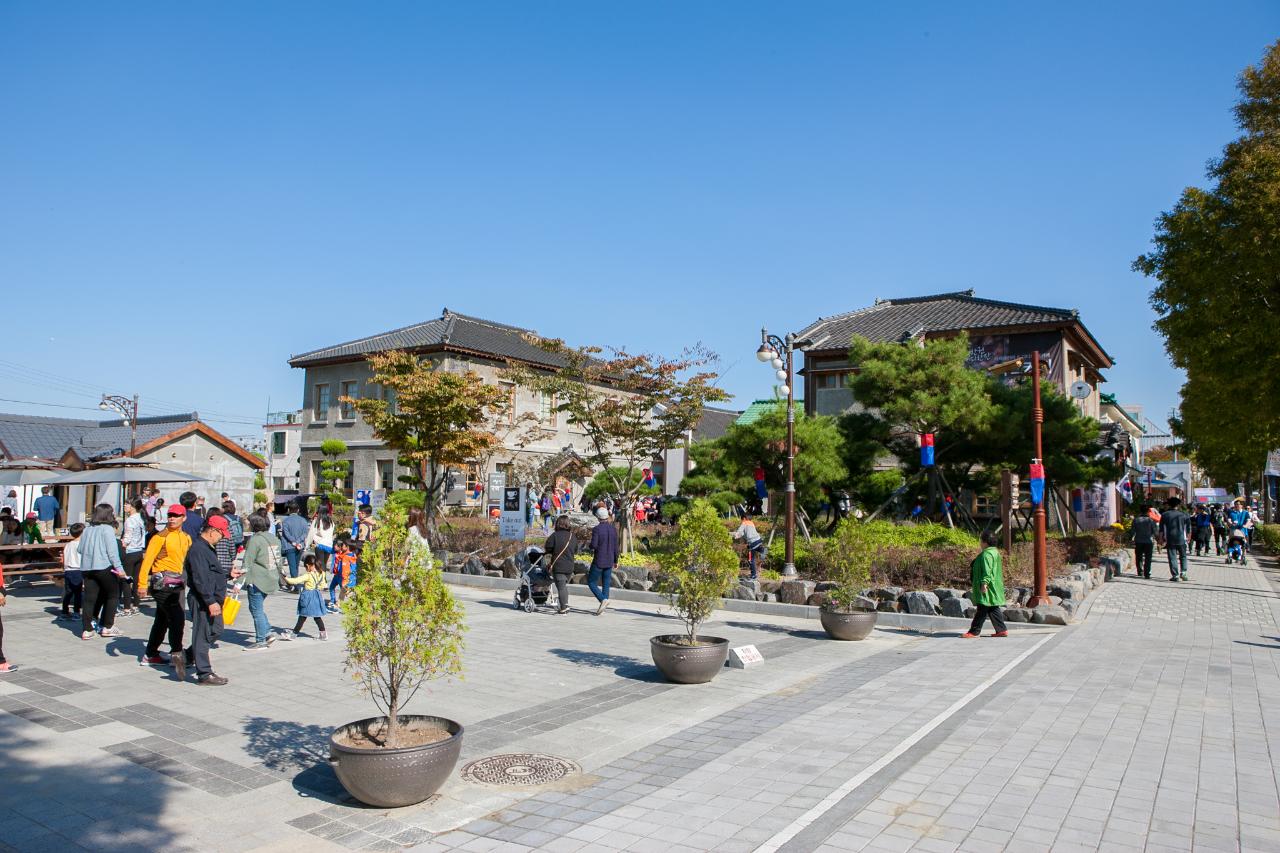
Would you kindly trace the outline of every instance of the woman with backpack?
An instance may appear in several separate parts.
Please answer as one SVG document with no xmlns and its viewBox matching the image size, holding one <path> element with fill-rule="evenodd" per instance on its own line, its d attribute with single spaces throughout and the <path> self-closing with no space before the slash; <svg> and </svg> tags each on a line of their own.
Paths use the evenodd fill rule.
<svg viewBox="0 0 1280 853">
<path fill-rule="evenodd" d="M 281 570 L 282 562 L 279 539 L 270 532 L 267 517 L 256 513 L 249 516 L 250 534 L 245 544 L 243 568 L 245 572 L 244 584 L 248 594 L 248 606 L 254 622 L 255 641 L 246 647 L 247 651 L 267 648 L 276 639 L 265 612 L 265 599 L 273 587 L 278 585 L 283 574 Z"/>
</svg>

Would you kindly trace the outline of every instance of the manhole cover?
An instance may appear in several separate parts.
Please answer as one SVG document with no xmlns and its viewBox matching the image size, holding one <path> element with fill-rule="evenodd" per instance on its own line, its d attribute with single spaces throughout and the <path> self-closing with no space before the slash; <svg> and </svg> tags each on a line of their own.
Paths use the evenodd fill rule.
<svg viewBox="0 0 1280 853">
<path fill-rule="evenodd" d="M 463 778 L 476 783 L 504 786 L 536 786 L 556 781 L 570 774 L 580 772 L 581 768 L 573 762 L 563 758 L 541 754 L 518 753 L 492 756 L 475 761 L 465 766 L 462 771 Z"/>
</svg>

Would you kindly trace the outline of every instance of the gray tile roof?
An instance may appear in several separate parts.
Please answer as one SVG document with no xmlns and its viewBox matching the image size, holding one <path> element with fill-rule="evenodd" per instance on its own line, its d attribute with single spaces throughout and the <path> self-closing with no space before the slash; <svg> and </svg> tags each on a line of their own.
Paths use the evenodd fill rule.
<svg viewBox="0 0 1280 853">
<path fill-rule="evenodd" d="M 0 441 L 11 456 L 31 456 L 57 460 L 69 449 L 73 449 L 84 458 L 117 448 L 127 451 L 130 443 L 130 429 L 119 419 L 100 421 L 84 419 L 71 419 L 0 413 Z M 198 420 L 196 413 L 139 418 L 136 442 L 140 445 L 168 434 Z"/>
<path fill-rule="evenodd" d="M 901 341 L 921 333 L 1032 325 L 1079 322 L 1076 310 L 1036 306 L 978 298 L 972 290 L 930 296 L 880 300 L 870 307 L 818 320 L 797 335 L 814 341 L 805 350 L 845 349 L 854 334 L 879 342 Z"/>
<path fill-rule="evenodd" d="M 537 334 L 530 330 L 460 314 L 445 309 L 440 318 L 293 356 L 288 363 L 293 367 L 304 367 L 318 363 L 362 360 L 368 354 L 398 349 L 420 350 L 425 349 L 444 349 L 492 356 L 552 367 L 563 366 L 564 361 L 528 341 L 525 337 Z"/>
<path fill-rule="evenodd" d="M 711 407 L 704 407 L 699 421 L 693 430 L 692 441 L 712 440 L 723 436 L 731 425 L 735 423 L 742 412 Z"/>
</svg>

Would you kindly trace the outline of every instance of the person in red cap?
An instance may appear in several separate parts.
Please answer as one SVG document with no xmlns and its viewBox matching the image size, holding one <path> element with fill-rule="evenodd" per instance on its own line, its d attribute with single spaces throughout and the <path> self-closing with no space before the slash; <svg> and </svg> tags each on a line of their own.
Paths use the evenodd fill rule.
<svg viewBox="0 0 1280 853">
<path fill-rule="evenodd" d="M 21 534 L 26 544 L 43 544 L 44 541 L 37 513 L 33 512 L 28 512 L 21 526 Z"/>
<path fill-rule="evenodd" d="M 230 537 L 230 527 L 225 517 L 214 514 L 205 520 L 202 529 L 186 555 L 184 571 L 189 584 L 188 603 L 192 616 L 192 643 L 188 655 L 196 669 L 198 685 L 219 686 L 227 684 L 227 679 L 216 674 L 212 669 L 209 651 L 224 629 L 221 606 L 226 596 L 229 576 L 218 559 L 216 548 L 219 542 Z"/>
<path fill-rule="evenodd" d="M 183 569 L 186 556 L 192 544 L 191 537 L 181 529 L 186 519 L 186 509 L 178 503 L 168 505 L 166 528 L 152 537 L 147 546 L 139 572 L 138 590 L 149 590 L 155 602 L 156 614 L 140 665 L 161 665 L 171 662 L 178 680 L 185 678 L 185 659 L 183 649 L 185 618 L 183 610 L 183 595 L 185 584 Z M 167 633 L 172 654 L 167 660 L 159 654 L 159 645 Z"/>
</svg>

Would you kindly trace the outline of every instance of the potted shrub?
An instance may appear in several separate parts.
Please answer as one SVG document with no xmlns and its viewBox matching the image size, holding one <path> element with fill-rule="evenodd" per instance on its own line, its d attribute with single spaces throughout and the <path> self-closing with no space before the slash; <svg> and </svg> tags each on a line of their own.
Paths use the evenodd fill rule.
<svg viewBox="0 0 1280 853">
<path fill-rule="evenodd" d="M 409 541 L 404 516 L 392 509 L 361 554 L 357 587 L 344 605 L 342 621 L 346 636 L 346 668 L 383 714 L 336 728 L 330 739 L 331 762 L 340 781 L 356 799 L 376 807 L 399 807 L 421 802 L 434 794 L 454 770 L 461 748 L 464 727 L 448 718 L 401 713 L 412 697 L 427 681 L 460 673 L 464 613 L 435 569 L 430 568 L 426 555 Z"/>
<path fill-rule="evenodd" d="M 685 625 L 685 634 L 651 637 L 651 652 L 655 665 L 669 681 L 680 683 L 702 683 L 710 681 L 723 667 L 728 655 L 728 642 L 725 638 L 698 636 L 698 628 L 713 612 L 719 601 L 737 581 L 739 564 L 730 533 L 725 528 L 712 505 L 699 499 L 681 516 L 673 550 L 659 558 L 665 573 L 659 587 Z"/>
<path fill-rule="evenodd" d="M 860 640 L 868 636 L 876 624 L 877 612 L 859 607 L 857 602 L 862 592 L 870 584 L 870 569 L 874 548 L 862 525 L 851 517 L 841 522 L 826 547 L 829 580 L 837 585 L 828 591 L 828 601 L 819 608 L 819 617 L 823 628 L 831 638 L 842 640 Z"/>
</svg>

